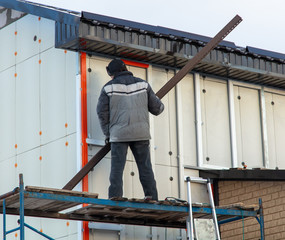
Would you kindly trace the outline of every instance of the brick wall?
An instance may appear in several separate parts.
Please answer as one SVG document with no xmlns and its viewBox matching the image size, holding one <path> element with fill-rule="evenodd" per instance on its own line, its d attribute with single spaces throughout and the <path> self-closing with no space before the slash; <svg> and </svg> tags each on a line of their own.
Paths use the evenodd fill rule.
<svg viewBox="0 0 285 240">
<path fill-rule="evenodd" d="M 259 198 L 262 198 L 264 211 L 265 233 L 266 240 L 270 240 L 285 239 L 285 182 L 277 181 L 219 181 L 218 185 L 219 193 L 219 206 L 241 202 L 247 205 L 255 204 L 258 205 Z M 241 220 L 231 223 L 223 224 L 220 229 L 221 231 L 221 239 L 225 240 L 230 239 L 230 240 L 253 239 L 255 240 L 260 239 L 260 226 L 255 218 Z"/>
</svg>

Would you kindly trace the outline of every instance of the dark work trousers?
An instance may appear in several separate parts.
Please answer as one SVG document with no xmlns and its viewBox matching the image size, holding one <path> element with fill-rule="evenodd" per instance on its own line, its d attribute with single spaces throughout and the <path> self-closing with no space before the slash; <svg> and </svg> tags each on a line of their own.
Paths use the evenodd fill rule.
<svg viewBox="0 0 285 240">
<path fill-rule="evenodd" d="M 109 198 L 116 197 L 123 197 L 123 173 L 126 161 L 126 156 L 129 145 L 135 158 L 139 173 L 139 178 L 143 188 L 145 196 L 151 196 L 153 200 L 158 200 L 158 196 L 157 192 L 156 183 L 153 172 L 150 158 L 149 142 L 148 140 L 144 141 L 124 142 L 111 142 L 111 170 L 109 179 L 110 181 L 109 194 Z"/>
</svg>

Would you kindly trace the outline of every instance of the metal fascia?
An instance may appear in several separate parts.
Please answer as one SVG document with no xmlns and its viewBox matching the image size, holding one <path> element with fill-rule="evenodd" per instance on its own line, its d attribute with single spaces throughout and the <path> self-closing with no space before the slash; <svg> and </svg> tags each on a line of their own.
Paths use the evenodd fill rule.
<svg viewBox="0 0 285 240">
<path fill-rule="evenodd" d="M 0 0 L 0 6 L 11 9 L 30 14 L 49 19 L 63 23 L 71 25 L 79 25 L 80 19 L 80 17 L 74 14 L 69 13 L 62 11 L 56 10 L 56 8 L 53 9 L 50 7 L 43 5 L 30 2 L 15 0 Z"/>
</svg>

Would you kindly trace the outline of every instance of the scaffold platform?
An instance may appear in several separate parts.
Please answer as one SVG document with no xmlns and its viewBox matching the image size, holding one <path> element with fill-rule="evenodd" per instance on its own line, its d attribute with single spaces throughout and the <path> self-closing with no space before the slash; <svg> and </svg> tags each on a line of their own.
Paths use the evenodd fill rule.
<svg viewBox="0 0 285 240">
<path fill-rule="evenodd" d="M 34 187 L 28 186 L 24 187 L 22 174 L 20 176 L 20 186 L 10 192 L 0 196 L 0 211 L 3 215 L 3 224 L 4 240 L 6 235 L 12 232 L 20 230 L 20 240 L 24 240 L 24 228 L 27 227 L 35 231 L 48 239 L 53 239 L 27 225 L 24 220 L 24 216 L 47 218 L 86 221 L 123 224 L 151 226 L 171 228 L 181 228 L 185 229 L 189 210 L 189 206 L 187 202 L 181 203 L 170 201 L 146 201 L 138 199 L 123 199 L 119 201 L 98 198 L 98 194 L 40 187 Z M 261 234 L 264 230 L 262 207 L 261 201 L 259 207 L 249 206 L 244 206 L 240 204 L 222 207 L 216 207 L 216 213 L 219 224 L 230 222 L 251 217 L 256 218 L 260 226 Z M 212 219 L 212 211 L 210 206 L 198 205 L 192 205 L 194 219 Z M 6 214 L 16 215 L 20 215 L 20 223 L 18 228 L 6 231 Z"/>
</svg>

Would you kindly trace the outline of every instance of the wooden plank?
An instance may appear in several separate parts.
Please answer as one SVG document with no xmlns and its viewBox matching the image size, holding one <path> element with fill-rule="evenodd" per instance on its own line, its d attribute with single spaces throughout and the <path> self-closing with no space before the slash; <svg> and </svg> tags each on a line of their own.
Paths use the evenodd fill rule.
<svg viewBox="0 0 285 240">
<path fill-rule="evenodd" d="M 10 207 L 8 206 L 15 204 L 16 202 L 19 206 L 19 200 L 20 196 L 19 193 L 15 193 L 17 194 L 10 196 L 5 199 L 6 201 L 6 207 Z M 0 200 L 1 206 L 3 206 L 3 200 Z"/>
<path fill-rule="evenodd" d="M 68 190 L 62 189 L 48 188 L 42 187 L 30 186 L 26 186 L 25 190 L 29 192 L 49 193 L 54 194 L 62 195 L 73 196 L 83 197 L 90 198 L 98 198 L 98 194 L 96 193 L 85 192 L 75 191 Z"/>
</svg>

